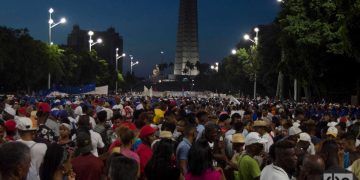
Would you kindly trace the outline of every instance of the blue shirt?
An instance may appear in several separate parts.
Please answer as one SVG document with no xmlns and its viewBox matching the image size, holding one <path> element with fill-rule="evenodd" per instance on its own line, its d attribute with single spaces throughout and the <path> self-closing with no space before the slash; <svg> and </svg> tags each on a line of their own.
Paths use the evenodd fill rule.
<svg viewBox="0 0 360 180">
<path fill-rule="evenodd" d="M 178 165 L 179 165 L 179 161 L 182 160 L 188 160 L 188 153 L 191 147 L 191 145 L 190 141 L 186 138 L 184 137 L 182 141 L 179 144 L 176 150 L 176 157 L 177 155 L 176 160 Z"/>
<path fill-rule="evenodd" d="M 204 125 L 200 124 L 196 127 L 197 135 L 196 140 L 200 139 L 201 138 L 203 133 L 205 129 Z"/>
</svg>

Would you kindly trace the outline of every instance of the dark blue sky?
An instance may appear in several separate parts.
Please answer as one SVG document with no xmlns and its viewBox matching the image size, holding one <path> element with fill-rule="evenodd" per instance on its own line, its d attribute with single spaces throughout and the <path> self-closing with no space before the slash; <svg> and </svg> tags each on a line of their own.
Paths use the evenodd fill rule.
<svg viewBox="0 0 360 180">
<path fill-rule="evenodd" d="M 47 42 L 48 34 L 48 10 L 51 6 L 55 11 L 52 18 L 57 21 L 63 16 L 67 18 L 67 23 L 64 25 L 59 25 L 53 29 L 53 42 L 57 44 L 65 44 L 67 36 L 70 32 L 74 24 L 79 24 L 81 28 L 101 31 L 106 29 L 111 26 L 124 37 L 124 51 L 129 54 L 129 52 L 141 63 L 133 68 L 137 75 L 145 76 L 149 75 L 156 64 L 161 62 L 161 57 L 160 52 L 162 48 L 165 52 L 164 61 L 169 62 L 174 61 L 176 44 L 176 37 L 179 0 L 71 0 L 12 0 L 2 2 L 0 8 L 0 25 L 15 28 L 22 28 L 27 27 L 34 38 Z M 266 24 L 272 22 L 279 10 L 276 0 L 198 0 L 199 35 L 200 59 L 203 62 L 213 63 L 222 59 L 229 54 L 234 45 L 242 39 L 243 34 L 251 30 L 251 28 L 259 24 Z M 129 62 L 128 58 L 124 64 L 126 72 L 129 68 Z"/>
</svg>

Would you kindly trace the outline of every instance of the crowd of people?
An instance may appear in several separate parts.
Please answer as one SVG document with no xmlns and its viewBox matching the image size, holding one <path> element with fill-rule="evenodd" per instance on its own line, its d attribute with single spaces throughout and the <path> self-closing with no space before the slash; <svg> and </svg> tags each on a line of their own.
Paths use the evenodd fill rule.
<svg viewBox="0 0 360 180">
<path fill-rule="evenodd" d="M 290 101 L 237 99 L 218 98 L 167 97 L 88 96 L 56 97 L 52 98 L 23 96 L 4 96 L 0 100 L 0 179 L 9 180 L 74 180 L 103 180 L 107 179 L 116 180 L 174 180 L 178 179 L 193 180 L 251 180 L 255 179 L 266 180 L 319 180 L 339 174 L 350 179 L 360 179 L 360 107 L 346 104 L 319 102 L 294 102 Z"/>
</svg>

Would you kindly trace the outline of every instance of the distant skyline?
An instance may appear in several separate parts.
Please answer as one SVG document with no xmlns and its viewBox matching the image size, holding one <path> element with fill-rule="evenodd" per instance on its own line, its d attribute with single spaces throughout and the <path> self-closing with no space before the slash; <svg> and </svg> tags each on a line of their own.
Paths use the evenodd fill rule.
<svg viewBox="0 0 360 180">
<path fill-rule="evenodd" d="M 53 17 L 54 21 L 58 21 L 62 17 L 66 17 L 67 21 L 66 25 L 60 25 L 54 28 L 52 32 L 52 39 L 55 44 L 66 44 L 68 34 L 72 31 L 73 25 L 77 24 L 83 29 L 98 31 L 104 31 L 110 27 L 114 27 L 124 40 L 124 52 L 133 55 L 135 60 L 139 60 L 141 64 L 134 66 L 134 71 L 136 75 L 146 77 L 152 73 L 152 68 L 157 64 L 161 62 L 161 50 L 164 50 L 164 62 L 174 62 L 175 58 L 177 24 L 179 7 L 179 0 L 106 0 L 102 1 L 94 0 L 78 0 L 74 1 L 68 0 L 57 1 L 53 0 L 39 0 L 35 1 L 17 0 L 4 1 L 0 7 L 0 26 L 5 26 L 13 28 L 28 28 L 32 37 L 44 42 L 48 42 L 48 21 L 49 15 L 48 10 L 50 7 L 54 9 Z M 257 25 L 271 23 L 276 16 L 280 8 L 276 0 L 198 0 L 199 42 L 201 63 L 210 63 L 219 62 L 226 56 L 230 54 L 230 50 L 241 40 L 244 33 L 251 31 L 251 28 Z M 129 59 L 126 58 L 124 64 L 124 73 L 129 70 Z"/>
</svg>

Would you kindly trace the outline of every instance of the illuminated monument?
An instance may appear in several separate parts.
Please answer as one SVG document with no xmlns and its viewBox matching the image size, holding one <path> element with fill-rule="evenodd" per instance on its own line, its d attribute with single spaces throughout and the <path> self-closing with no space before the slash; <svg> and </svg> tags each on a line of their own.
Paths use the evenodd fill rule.
<svg viewBox="0 0 360 180">
<path fill-rule="evenodd" d="M 197 0 L 180 0 L 179 16 L 178 23 L 177 39 L 176 48 L 176 54 L 174 66 L 174 75 L 198 75 L 199 72 L 195 65 L 199 59 L 198 34 L 198 29 L 197 6 Z"/>
</svg>

